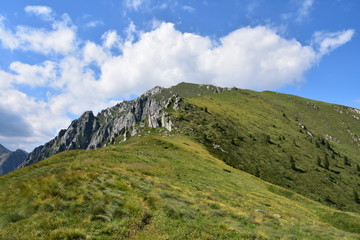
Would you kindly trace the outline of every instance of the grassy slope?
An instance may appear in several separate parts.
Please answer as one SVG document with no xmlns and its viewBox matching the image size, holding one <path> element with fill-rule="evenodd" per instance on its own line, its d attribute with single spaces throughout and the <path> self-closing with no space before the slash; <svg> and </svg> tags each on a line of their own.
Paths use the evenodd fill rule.
<svg viewBox="0 0 360 240">
<path fill-rule="evenodd" d="M 16 171 L 0 178 L 0 239 L 233 239 L 360 239 L 360 215 L 338 211 L 284 189 L 265 182 L 253 176 L 230 167 L 220 160 L 214 157 L 204 148 L 187 137 L 176 135 L 171 137 L 152 136 L 134 137 L 125 143 L 96 150 L 64 152 L 31 166 Z M 256 212 L 257 208 L 267 213 Z M 280 214 L 280 218 L 273 215 Z"/>
<path fill-rule="evenodd" d="M 208 150 L 230 165 L 253 174 L 273 183 L 294 190 L 299 193 L 341 209 L 360 212 L 359 199 L 355 199 L 354 192 L 360 193 L 360 141 L 356 141 L 356 137 L 360 135 L 360 120 L 356 118 L 360 115 L 349 108 L 310 100 L 288 95 L 269 92 L 260 93 L 246 90 L 233 90 L 216 94 L 199 96 L 185 100 L 190 104 L 184 104 L 182 110 L 177 115 L 179 129 L 188 135 L 194 136 L 196 140 L 206 145 Z M 345 158 L 349 159 L 349 163 L 345 164 Z M 328 170 L 326 164 L 326 158 L 329 164 Z M 309 136 L 309 131 L 313 136 Z M 290 163 L 292 158 L 294 163 Z"/>
</svg>

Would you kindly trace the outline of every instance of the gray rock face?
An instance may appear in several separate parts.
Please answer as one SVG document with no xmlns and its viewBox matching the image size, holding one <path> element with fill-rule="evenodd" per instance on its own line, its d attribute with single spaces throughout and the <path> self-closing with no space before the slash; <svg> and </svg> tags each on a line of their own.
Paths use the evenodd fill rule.
<svg viewBox="0 0 360 240">
<path fill-rule="evenodd" d="M 67 130 L 62 129 L 55 138 L 44 145 L 36 148 L 29 154 L 25 162 L 18 167 L 21 167 L 35 163 L 53 155 L 60 152 L 68 150 L 77 149 L 86 149 L 90 141 L 93 134 L 99 129 L 100 125 L 98 120 L 91 111 L 89 111 L 84 113 L 81 117 L 71 123 Z"/>
<path fill-rule="evenodd" d="M 73 121 L 67 130 L 61 130 L 55 138 L 44 145 L 36 148 L 30 153 L 24 162 L 18 167 L 20 168 L 35 163 L 60 152 L 75 149 L 96 149 L 115 142 L 115 139 L 125 141 L 130 137 L 138 134 L 138 129 L 133 127 L 137 124 L 141 127 L 145 126 L 154 128 L 163 127 L 169 131 L 173 131 L 173 124 L 171 117 L 168 113 L 168 109 L 178 110 L 181 97 L 191 97 L 203 94 L 213 94 L 231 89 L 217 87 L 209 85 L 200 85 L 185 83 L 181 83 L 173 87 L 167 88 L 155 87 L 133 101 L 124 101 L 110 108 L 103 110 L 95 117 L 91 111 L 86 112 L 79 118 Z"/>
<path fill-rule="evenodd" d="M 13 152 L 7 149 L 0 144 L 0 176 L 4 175 L 10 172 L 15 170 L 20 164 L 24 162 L 28 154 L 24 151 L 19 149 Z"/>
<path fill-rule="evenodd" d="M 146 126 L 154 128 L 164 127 L 170 131 L 172 130 L 172 123 L 169 116 L 165 110 L 171 106 L 173 109 L 177 109 L 181 100 L 176 94 L 161 87 L 155 87 L 140 97 L 132 101 L 125 101 L 118 104 L 113 107 L 104 110 L 95 117 L 91 111 L 86 112 L 79 118 L 73 121 L 67 130 L 61 130 L 55 138 L 44 145 L 36 148 L 29 154 L 25 162 L 18 167 L 20 168 L 35 163 L 62 151 L 77 149 L 94 149 L 102 147 L 109 143 L 113 143 L 118 136 L 124 135 L 124 140 L 132 135 L 136 134 L 136 130 L 133 129 L 129 132 L 136 124 L 142 122 Z M 165 90 L 165 95 L 160 94 Z"/>
</svg>

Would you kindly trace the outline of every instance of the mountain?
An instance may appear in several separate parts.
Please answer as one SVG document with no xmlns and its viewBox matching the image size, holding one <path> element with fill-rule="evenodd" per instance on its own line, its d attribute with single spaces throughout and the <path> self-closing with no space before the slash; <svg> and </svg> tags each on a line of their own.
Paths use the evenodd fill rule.
<svg viewBox="0 0 360 240">
<path fill-rule="evenodd" d="M 57 137 L 30 153 L 22 166 L 30 165 L 62 151 L 74 149 L 95 149 L 111 144 L 122 142 L 135 135 L 144 127 L 158 128 L 164 127 L 172 132 L 184 134 L 203 144 L 211 153 L 233 167 L 245 171 L 272 183 L 287 188 L 311 198 L 343 210 L 360 212 L 358 194 L 360 190 L 359 182 L 360 170 L 360 110 L 348 107 L 311 100 L 289 95 L 266 91 L 258 92 L 248 90 L 221 88 L 209 85 L 199 85 L 187 83 L 181 83 L 168 89 L 156 87 L 133 101 L 125 101 L 103 111 L 96 116 L 91 112 L 86 112 L 78 119 L 72 122 L 67 130 L 61 130 Z"/>
<path fill-rule="evenodd" d="M 24 151 L 19 149 L 13 152 L 10 151 L 0 144 L 0 176 L 4 175 L 17 169 L 18 166 L 24 162 L 28 154 Z"/>
<path fill-rule="evenodd" d="M 0 144 L 0 155 L 5 154 L 10 152 L 10 150 L 9 150 Z"/>
<path fill-rule="evenodd" d="M 40 239 L 47 234 L 54 235 L 53 239 L 79 238 L 110 239 L 118 238 L 151 239 L 163 238 L 178 239 L 278 239 L 282 237 L 286 239 L 359 239 L 360 187 L 360 110 L 348 107 L 268 91 L 260 92 L 231 88 L 182 83 L 170 88 L 156 87 L 133 101 L 124 101 L 97 114 L 86 112 L 65 130 L 61 130 L 57 137 L 29 154 L 21 169 L 0 179 L 0 188 L 4 189 L 0 199 L 0 230 L 0 237 L 11 239 L 22 229 L 38 226 L 25 232 L 33 234 L 32 239 Z M 21 205 L 12 204 L 17 199 L 22 199 Z M 12 195 L 11 189 L 20 189 Z"/>
<path fill-rule="evenodd" d="M 75 149 L 93 149 L 105 146 L 110 143 L 114 143 L 117 140 L 125 140 L 129 137 L 135 135 L 139 128 L 133 128 L 141 122 L 140 126 L 147 126 L 155 128 L 160 127 L 164 127 L 170 130 L 172 126 L 171 117 L 168 112 L 171 109 L 177 111 L 181 100 L 180 96 L 190 96 L 193 90 L 194 94 L 207 93 L 215 93 L 227 90 L 222 88 L 207 85 L 199 86 L 193 85 L 194 89 L 190 91 L 186 90 L 179 85 L 169 89 L 158 87 L 153 88 L 138 98 L 132 101 L 125 101 L 120 103 L 115 106 L 102 111 L 95 117 L 91 111 L 86 112 L 78 119 L 73 121 L 69 127 L 60 131 L 58 135 L 54 139 L 42 146 L 35 148 L 28 156 L 26 160 L 20 167 L 26 166 L 35 163 L 55 154 L 63 151 Z"/>
<path fill-rule="evenodd" d="M 104 110 L 95 117 L 91 111 L 86 112 L 78 119 L 72 122 L 68 129 L 61 130 L 56 138 L 42 146 L 36 148 L 30 153 L 22 166 L 33 164 L 57 153 L 68 150 L 77 149 L 92 149 L 102 147 L 109 143 L 114 142 L 116 138 L 124 135 L 125 140 L 127 135 L 134 135 L 136 131 L 130 132 L 128 131 L 141 121 L 151 127 L 161 127 L 167 125 L 168 118 L 165 110 L 171 105 L 175 110 L 180 100 L 175 93 L 165 97 L 160 94 L 163 89 L 159 87 L 155 87 L 137 99 L 130 101 L 124 101 L 111 108 Z"/>
</svg>

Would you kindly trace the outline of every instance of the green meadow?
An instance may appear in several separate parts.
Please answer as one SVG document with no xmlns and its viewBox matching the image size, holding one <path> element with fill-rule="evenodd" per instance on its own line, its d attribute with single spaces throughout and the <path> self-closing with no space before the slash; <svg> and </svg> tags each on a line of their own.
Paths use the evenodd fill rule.
<svg viewBox="0 0 360 240">
<path fill-rule="evenodd" d="M 229 166 L 208 152 L 202 145 L 183 135 L 161 136 L 154 130 L 149 130 L 150 136 L 134 137 L 125 143 L 115 145 L 96 150 L 78 150 L 61 153 L 38 163 L 9 174 L 0 178 L 0 239 L 327 239 L 360 239 L 359 214 L 339 211 L 282 188 L 266 182 L 254 176 Z"/>
</svg>

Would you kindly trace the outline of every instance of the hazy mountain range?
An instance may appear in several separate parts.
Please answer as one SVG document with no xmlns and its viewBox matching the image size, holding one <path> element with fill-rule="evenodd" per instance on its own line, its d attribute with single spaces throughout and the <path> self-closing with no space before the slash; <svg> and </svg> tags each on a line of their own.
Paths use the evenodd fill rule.
<svg viewBox="0 0 360 240">
<path fill-rule="evenodd" d="M 0 176 L 6 174 L 15 170 L 18 166 L 24 162 L 27 156 L 27 153 L 23 150 L 19 149 L 13 152 L 7 149 L 3 146 L 0 143 Z"/>
</svg>

